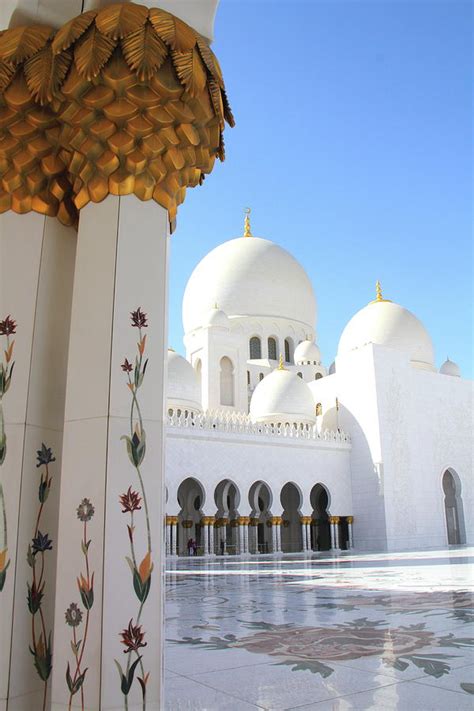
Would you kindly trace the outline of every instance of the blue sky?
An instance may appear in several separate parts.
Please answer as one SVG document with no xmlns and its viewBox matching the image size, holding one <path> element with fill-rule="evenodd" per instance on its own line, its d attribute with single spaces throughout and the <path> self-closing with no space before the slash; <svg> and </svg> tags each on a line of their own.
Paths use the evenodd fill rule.
<svg viewBox="0 0 474 711">
<path fill-rule="evenodd" d="M 352 315 L 374 297 L 374 282 L 380 278 L 385 296 L 409 308 L 422 320 L 433 338 L 438 367 L 447 355 L 460 364 L 464 376 L 472 377 L 472 125 L 472 3 L 455 0 L 392 1 L 320 0 L 221 0 L 217 16 L 215 50 L 220 59 L 237 125 L 225 131 L 227 159 L 208 176 L 203 186 L 189 191 L 178 215 L 178 228 L 172 239 L 171 259 L 169 343 L 182 353 L 181 302 L 185 284 L 196 263 L 217 244 L 242 234 L 244 207 L 252 207 L 252 233 L 272 240 L 289 250 L 305 267 L 313 283 L 318 303 L 318 340 L 326 366 L 334 359 L 340 333 Z"/>
</svg>

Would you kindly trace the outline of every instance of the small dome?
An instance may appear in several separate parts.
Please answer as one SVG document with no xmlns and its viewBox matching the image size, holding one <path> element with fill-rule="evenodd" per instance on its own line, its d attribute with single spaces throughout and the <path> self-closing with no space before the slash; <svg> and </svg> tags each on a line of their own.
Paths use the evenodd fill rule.
<svg viewBox="0 0 474 711">
<path fill-rule="evenodd" d="M 298 344 L 294 352 L 294 360 L 297 365 L 308 363 L 315 364 L 313 363 L 319 364 L 321 360 L 321 355 L 318 346 L 313 342 L 309 340 L 305 340 Z"/>
<path fill-rule="evenodd" d="M 386 346 L 400 351 L 406 354 L 413 365 L 425 369 L 434 370 L 434 353 L 433 346 L 430 336 L 421 321 L 409 311 L 398 304 L 383 299 L 378 285 L 377 299 L 366 306 L 356 313 L 346 326 L 340 338 L 338 349 L 338 355 L 344 354 L 370 343 Z"/>
<path fill-rule="evenodd" d="M 461 377 L 461 372 L 459 366 L 448 358 L 442 365 L 439 370 L 440 374 L 452 376 L 457 377 Z"/>
<path fill-rule="evenodd" d="M 278 368 L 274 370 L 257 385 L 252 396 L 250 404 L 250 415 L 253 421 L 268 423 L 314 424 L 316 420 L 314 413 L 314 403 L 311 391 L 308 386 L 296 373 Z"/>
<path fill-rule="evenodd" d="M 201 411 L 201 396 L 199 380 L 191 364 L 182 356 L 169 348 L 168 355 L 167 405 L 167 409 L 190 411 Z"/>
<path fill-rule="evenodd" d="M 215 306 L 208 313 L 207 318 L 204 323 L 204 327 L 216 327 L 220 328 L 229 329 L 230 328 L 229 321 L 228 317 L 224 311 Z"/>
</svg>

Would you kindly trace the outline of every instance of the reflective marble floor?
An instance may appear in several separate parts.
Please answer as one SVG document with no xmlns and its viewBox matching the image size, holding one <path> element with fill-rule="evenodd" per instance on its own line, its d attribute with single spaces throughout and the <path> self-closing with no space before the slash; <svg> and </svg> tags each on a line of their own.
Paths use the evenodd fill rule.
<svg viewBox="0 0 474 711">
<path fill-rule="evenodd" d="M 245 560 L 235 558 L 185 559 L 168 563 L 166 614 L 166 709 L 174 711 L 245 711 L 253 709 L 314 709 L 318 711 L 345 711 L 351 709 L 409 710 L 413 711 L 474 709 L 474 662 L 473 547 L 448 550 L 389 554 L 365 554 L 343 553 L 336 557 L 285 556 L 277 560 L 267 556 Z"/>
</svg>

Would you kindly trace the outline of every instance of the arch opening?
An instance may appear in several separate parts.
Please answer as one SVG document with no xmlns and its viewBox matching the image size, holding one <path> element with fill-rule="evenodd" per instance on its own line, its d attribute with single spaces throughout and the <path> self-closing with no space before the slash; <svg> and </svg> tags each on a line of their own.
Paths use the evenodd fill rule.
<svg viewBox="0 0 474 711">
<path fill-rule="evenodd" d="M 220 482 L 216 487 L 214 494 L 214 498 L 217 510 L 216 517 L 219 525 L 217 529 L 217 534 L 215 543 L 218 553 L 223 555 L 227 553 L 233 554 L 238 551 L 238 528 L 232 522 L 236 520 L 239 516 L 240 492 L 236 484 L 228 478 Z"/>
<path fill-rule="evenodd" d="M 463 505 L 461 494 L 461 483 L 459 478 L 453 470 L 448 469 L 444 472 L 442 480 L 442 486 L 444 494 L 444 501 L 447 541 L 449 545 L 459 545 L 465 542 L 464 520 Z"/>
<path fill-rule="evenodd" d="M 299 488 L 292 482 L 287 482 L 281 490 L 280 499 L 283 509 L 281 535 L 281 544 L 283 552 L 298 552 L 302 551 L 303 547 L 302 531 L 300 519 L 301 513 L 302 497 Z"/>
<path fill-rule="evenodd" d="M 249 501 L 251 509 L 251 538 L 249 541 L 249 546 L 250 552 L 257 553 L 267 553 L 271 551 L 272 539 L 272 533 L 271 529 L 267 523 L 272 516 L 271 508 L 272 504 L 272 493 L 270 488 L 264 481 L 257 481 L 250 487 L 249 494 Z"/>
<path fill-rule="evenodd" d="M 261 339 L 257 336 L 252 336 L 249 341 L 249 353 L 250 359 L 261 359 L 262 356 L 261 351 Z"/>
<path fill-rule="evenodd" d="M 205 491 L 203 485 L 196 479 L 191 476 L 182 481 L 178 489 L 177 497 L 180 508 L 178 515 L 177 538 L 177 551 L 179 556 L 194 554 L 194 548 L 190 545 L 190 541 L 196 541 L 197 553 L 202 552 L 202 530 L 201 521 L 205 499 Z"/>
<path fill-rule="evenodd" d="M 312 487 L 310 495 L 310 501 L 313 509 L 312 514 L 311 537 L 311 549 L 317 551 L 325 551 L 331 549 L 331 541 L 329 517 L 329 511 L 330 499 L 329 492 L 323 484 L 318 483 Z"/>
</svg>

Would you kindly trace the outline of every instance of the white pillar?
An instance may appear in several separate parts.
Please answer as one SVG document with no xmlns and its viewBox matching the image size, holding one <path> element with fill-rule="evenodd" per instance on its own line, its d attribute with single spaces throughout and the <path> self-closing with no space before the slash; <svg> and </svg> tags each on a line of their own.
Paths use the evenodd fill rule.
<svg viewBox="0 0 474 711">
<path fill-rule="evenodd" d="M 311 551 L 312 550 L 311 539 L 311 523 L 307 521 L 305 525 L 306 539 L 306 545 L 307 551 Z"/>
<path fill-rule="evenodd" d="M 276 535 L 277 548 L 277 552 L 281 552 L 281 519 L 280 517 L 280 522 L 276 524 L 276 529 L 277 537 Z"/>
<path fill-rule="evenodd" d="M 276 517 L 273 517 L 272 522 L 271 533 L 272 531 L 272 552 L 274 553 L 278 552 L 277 530 L 277 526 L 274 522 L 274 518 Z"/>
<path fill-rule="evenodd" d="M 125 706 L 116 659 L 125 678 L 139 655 L 123 644 L 129 624 L 140 629 L 147 647 L 140 648 L 140 677 L 150 673 L 145 687 L 147 708 L 161 708 L 162 625 L 161 582 L 164 482 L 164 390 L 167 337 L 167 284 L 168 212 L 153 202 L 141 202 L 133 196 L 120 197 L 110 196 L 99 204 L 89 204 L 81 211 L 75 273 L 69 351 L 59 526 L 58 568 L 62 573 L 56 592 L 53 686 L 54 711 L 67 710 L 73 685 L 84 675 L 82 685 L 73 697 L 73 704 L 87 707 L 105 711 Z M 140 498 L 140 509 L 124 512 L 118 501 L 131 489 Z M 142 706 L 142 688 L 135 675 L 128 694 L 129 708 Z M 80 627 L 65 623 L 65 613 L 74 602 L 83 610 Z M 78 506 L 87 499 L 94 505 L 94 517 L 78 515 Z M 83 545 L 83 519 L 87 518 L 87 545 Z M 75 635 L 82 643 L 75 654 L 71 645 Z M 94 589 L 94 604 L 87 610 L 89 590 Z M 79 596 L 77 580 L 82 574 L 83 593 Z M 91 621 L 85 635 L 87 617 Z M 68 664 L 70 681 L 66 680 Z"/>
<path fill-rule="evenodd" d="M 331 546 L 331 550 L 334 550 L 336 546 L 335 545 L 335 525 L 333 519 L 333 517 L 330 517 L 329 522 L 330 520 L 330 530 Z"/>
<path fill-rule="evenodd" d="M 338 551 L 340 549 L 339 532 L 339 524 L 340 518 L 338 517 L 334 517 L 334 531 L 335 537 L 334 535 L 335 543 L 335 547 Z"/>
<path fill-rule="evenodd" d="M 243 535 L 244 549 L 244 553 L 247 554 L 249 553 L 249 520 L 250 519 L 246 518 L 246 522 L 243 526 Z"/>
<path fill-rule="evenodd" d="M 209 554 L 212 556 L 216 555 L 215 554 L 215 550 L 214 529 L 214 524 L 215 520 L 212 516 L 211 521 L 209 528 Z"/>
<path fill-rule="evenodd" d="M 43 693 L 49 708 L 51 677 L 44 683 L 37 673 L 29 647 L 36 651 L 37 660 L 44 663 L 48 651 L 44 646 L 42 655 L 39 633 L 46 641 L 52 629 L 56 565 L 58 513 L 66 374 L 66 366 L 76 241 L 75 229 L 62 226 L 57 220 L 32 213 L 20 215 L 9 212 L 0 216 L 0 360 L 9 379 L 9 389 L 0 391 L 0 709 L 8 698 L 12 708 L 19 696 L 31 708 L 43 710 Z M 26 604 L 27 586 L 33 584 L 33 568 L 28 565 L 27 552 L 36 531 L 36 520 L 41 504 L 39 498 L 40 477 L 46 473 L 43 466 L 37 468 L 37 453 L 43 443 L 52 450 L 55 461 L 48 465 L 52 481 L 50 493 L 42 509 L 39 530 L 52 541 L 52 548 L 34 556 L 36 575 L 44 555 L 44 590 L 40 606 L 45 625 L 40 625 L 40 612 L 32 615 Z"/>
<path fill-rule="evenodd" d="M 177 517 L 173 517 L 174 519 L 171 524 L 171 555 L 175 557 L 178 555 L 178 549 L 177 545 L 178 543 L 177 539 L 178 521 Z"/>
<path fill-rule="evenodd" d="M 348 534 L 349 542 L 348 540 L 349 548 L 352 549 L 354 545 L 353 540 L 353 517 L 351 516 L 347 517 L 348 527 Z"/>
<path fill-rule="evenodd" d="M 258 530 L 257 525 L 254 525 L 255 521 L 252 519 L 250 519 L 249 532 L 248 530 L 249 542 L 249 554 L 258 554 Z"/>
<path fill-rule="evenodd" d="M 206 519 L 206 521 L 203 525 L 203 552 L 205 556 L 209 556 L 209 524 Z"/>
<path fill-rule="evenodd" d="M 170 555 L 171 549 L 171 524 L 168 520 L 168 517 L 166 517 L 166 556 Z"/>
</svg>

